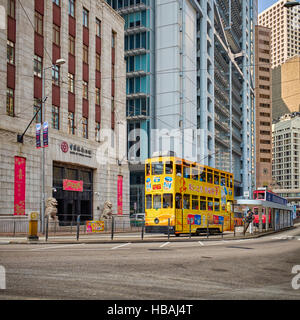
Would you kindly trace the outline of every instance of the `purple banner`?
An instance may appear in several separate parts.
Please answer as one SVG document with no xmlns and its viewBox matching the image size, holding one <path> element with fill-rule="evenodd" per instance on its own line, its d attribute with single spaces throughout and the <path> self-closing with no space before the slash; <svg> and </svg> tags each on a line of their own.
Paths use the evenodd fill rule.
<svg viewBox="0 0 300 320">
<path fill-rule="evenodd" d="M 48 147 L 48 122 L 44 122 L 43 127 L 43 145 L 44 149 L 46 147 Z"/>
<path fill-rule="evenodd" d="M 41 124 L 36 124 L 36 147 L 37 149 L 41 148 Z"/>
</svg>

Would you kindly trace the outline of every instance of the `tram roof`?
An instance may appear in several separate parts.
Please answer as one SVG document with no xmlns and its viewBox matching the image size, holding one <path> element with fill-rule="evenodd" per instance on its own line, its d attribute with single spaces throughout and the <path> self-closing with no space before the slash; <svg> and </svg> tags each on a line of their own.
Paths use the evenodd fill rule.
<svg viewBox="0 0 300 320">
<path fill-rule="evenodd" d="M 285 210 L 293 210 L 291 206 L 284 205 L 273 202 L 261 200 L 255 200 L 243 199 L 239 199 L 235 201 L 237 205 L 242 205 L 252 207 L 256 207 L 261 206 L 261 207 L 278 209 Z"/>
</svg>

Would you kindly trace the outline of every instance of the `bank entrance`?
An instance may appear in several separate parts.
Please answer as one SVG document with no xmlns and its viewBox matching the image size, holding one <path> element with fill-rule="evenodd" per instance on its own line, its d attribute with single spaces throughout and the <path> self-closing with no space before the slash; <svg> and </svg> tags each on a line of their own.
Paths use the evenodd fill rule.
<svg viewBox="0 0 300 320">
<path fill-rule="evenodd" d="M 58 202 L 58 217 L 60 225 L 68 225 L 76 223 L 79 214 L 81 221 L 92 220 L 93 216 L 93 170 L 89 168 L 76 166 L 70 164 L 54 163 L 53 166 L 53 196 Z"/>
</svg>

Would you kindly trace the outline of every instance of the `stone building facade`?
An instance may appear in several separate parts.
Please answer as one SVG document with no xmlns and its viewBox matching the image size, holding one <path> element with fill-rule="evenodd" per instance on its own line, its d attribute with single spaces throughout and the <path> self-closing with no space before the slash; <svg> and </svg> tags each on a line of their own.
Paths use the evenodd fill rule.
<svg viewBox="0 0 300 320">
<path fill-rule="evenodd" d="M 8 58 L 0 60 L 1 79 L 0 88 L 0 215 L 13 215 L 16 211 L 17 177 L 17 159 L 25 159 L 26 167 L 19 176 L 24 179 L 25 209 L 21 213 L 41 210 L 42 186 L 42 148 L 36 148 L 36 124 L 45 120 L 49 125 L 48 147 L 45 148 L 45 198 L 52 196 L 58 200 L 59 215 L 68 216 L 85 215 L 87 220 L 99 218 L 104 201 L 111 201 L 113 205 L 113 212 L 125 215 L 129 213 L 129 174 L 126 156 L 126 69 L 124 57 L 124 20 L 104 1 L 72 0 L 68 1 L 56 0 L 28 0 L 20 2 L 15 0 L 0 0 L 0 5 L 6 9 L 7 20 L 6 29 L 0 30 L 0 55 Z M 81 191 L 67 191 L 65 183 L 69 181 L 77 183 L 81 186 Z M 23 143 L 17 142 L 17 135 L 23 133 L 37 111 L 37 116 L 25 134 Z M 41 116 L 42 97 L 45 97 L 45 114 Z M 65 63 L 59 66 L 55 64 L 60 59 L 64 59 Z M 43 69 L 45 81 L 43 85 Z"/>
</svg>

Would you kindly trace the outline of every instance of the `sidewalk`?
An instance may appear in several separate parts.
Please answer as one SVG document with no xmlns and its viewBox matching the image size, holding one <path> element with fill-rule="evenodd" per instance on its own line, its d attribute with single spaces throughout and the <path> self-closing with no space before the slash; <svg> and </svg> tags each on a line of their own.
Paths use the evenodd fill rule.
<svg viewBox="0 0 300 320">
<path fill-rule="evenodd" d="M 258 234 L 252 234 L 246 233 L 245 237 L 242 233 L 236 233 L 235 237 L 233 232 L 224 232 L 223 236 L 221 235 L 209 235 L 209 238 L 205 235 L 197 236 L 182 235 L 178 237 L 170 234 L 169 240 L 167 235 L 161 234 L 145 234 L 142 240 L 142 233 L 120 233 L 114 234 L 113 240 L 111 240 L 111 234 L 106 234 L 80 235 L 79 240 L 76 239 L 76 234 L 72 235 L 62 236 L 57 235 L 55 236 L 49 236 L 47 242 L 44 235 L 40 235 L 38 240 L 28 240 L 27 237 L 10 237 L 0 236 L 0 244 L 52 244 L 92 244 L 115 243 L 142 243 L 161 242 L 165 241 L 172 242 L 204 241 L 212 241 L 235 240 L 250 239 L 257 238 L 294 229 L 300 224 L 295 224 L 294 226 L 275 231 L 269 231 Z"/>
</svg>

